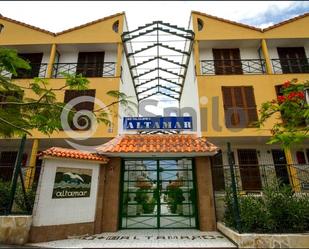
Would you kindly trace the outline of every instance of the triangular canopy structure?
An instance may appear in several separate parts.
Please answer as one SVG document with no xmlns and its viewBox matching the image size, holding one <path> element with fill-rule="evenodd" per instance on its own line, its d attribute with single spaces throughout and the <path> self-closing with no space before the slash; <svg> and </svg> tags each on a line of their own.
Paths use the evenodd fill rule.
<svg viewBox="0 0 309 249">
<path fill-rule="evenodd" d="M 147 24 L 132 31 L 123 33 L 122 38 L 131 73 L 133 80 L 138 101 L 148 98 L 154 95 L 159 94 L 175 99 L 179 101 L 181 94 L 186 74 L 194 37 L 194 32 L 180 27 L 159 21 L 152 22 L 154 23 Z"/>
</svg>

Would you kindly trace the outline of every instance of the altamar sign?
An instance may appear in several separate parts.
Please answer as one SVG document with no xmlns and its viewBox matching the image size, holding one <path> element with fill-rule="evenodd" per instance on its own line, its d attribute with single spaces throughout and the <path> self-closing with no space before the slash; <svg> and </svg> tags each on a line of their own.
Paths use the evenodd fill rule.
<svg viewBox="0 0 309 249">
<path fill-rule="evenodd" d="M 123 120 L 123 126 L 125 130 L 192 130 L 192 117 L 186 116 L 184 117 L 125 117 Z"/>
</svg>

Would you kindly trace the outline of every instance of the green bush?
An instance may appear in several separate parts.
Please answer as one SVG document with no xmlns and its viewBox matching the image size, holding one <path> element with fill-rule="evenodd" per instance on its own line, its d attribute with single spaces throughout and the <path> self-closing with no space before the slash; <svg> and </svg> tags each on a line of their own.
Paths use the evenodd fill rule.
<svg viewBox="0 0 309 249">
<path fill-rule="evenodd" d="M 309 197 L 303 194 L 294 194 L 292 190 L 289 186 L 275 183 L 265 188 L 262 195 L 238 196 L 241 225 L 241 232 L 266 233 L 292 233 L 309 231 Z M 226 207 L 224 217 L 224 221 L 226 225 L 235 229 L 237 228 L 234 216 L 233 205 L 233 198 L 230 190 L 227 190 L 225 198 L 225 203 Z"/>
<path fill-rule="evenodd" d="M 0 215 L 3 214 L 5 214 L 8 204 L 9 206 L 10 190 L 10 182 L 7 182 L 0 179 Z"/>
<path fill-rule="evenodd" d="M 35 186 L 31 189 L 26 192 L 27 199 L 30 206 L 30 210 L 27 210 L 23 192 L 22 187 L 20 183 L 18 183 L 17 186 L 14 200 L 17 210 L 14 210 L 14 212 L 19 213 L 28 213 L 32 211 L 33 206 L 35 198 L 36 191 L 36 187 Z M 6 214 L 6 211 L 8 207 L 10 198 L 10 190 L 11 192 L 10 184 L 12 184 L 8 181 L 4 181 L 0 179 L 0 215 Z"/>
</svg>

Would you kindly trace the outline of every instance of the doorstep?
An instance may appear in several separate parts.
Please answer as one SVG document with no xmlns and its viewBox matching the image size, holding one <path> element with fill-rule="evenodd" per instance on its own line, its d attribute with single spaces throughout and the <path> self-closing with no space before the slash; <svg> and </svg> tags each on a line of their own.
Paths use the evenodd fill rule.
<svg viewBox="0 0 309 249">
<path fill-rule="evenodd" d="M 146 229 L 140 230 L 134 229 L 130 230 L 121 230 L 117 232 L 111 232 L 87 236 L 88 235 L 82 236 L 71 237 L 67 239 L 47 242 L 35 243 L 30 243 L 26 245 L 32 246 L 50 248 L 236 248 L 236 246 L 224 236 L 220 233 L 216 231 L 210 232 L 204 232 L 194 229 Z"/>
</svg>

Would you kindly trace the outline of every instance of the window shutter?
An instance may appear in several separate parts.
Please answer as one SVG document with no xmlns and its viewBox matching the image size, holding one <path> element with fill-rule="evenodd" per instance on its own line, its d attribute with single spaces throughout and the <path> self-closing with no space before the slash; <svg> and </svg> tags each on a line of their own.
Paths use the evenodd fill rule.
<svg viewBox="0 0 309 249">
<path fill-rule="evenodd" d="M 252 124 L 252 123 L 257 121 L 258 119 L 258 118 L 255 99 L 253 87 L 251 86 L 243 86 L 244 90 L 246 103 L 247 113 L 247 126 L 253 125 Z"/>
<path fill-rule="evenodd" d="M 225 111 L 225 116 L 226 126 L 232 128 L 249 127 L 254 122 L 258 120 L 257 110 L 256 109 L 256 105 L 253 88 L 252 86 L 237 86 L 233 87 L 222 87 L 223 98 L 223 102 Z M 244 113 L 245 117 L 241 120 L 240 113 Z M 244 120 L 244 123 L 240 122 Z M 239 111 L 242 110 L 242 112 Z"/>
<path fill-rule="evenodd" d="M 214 64 L 215 68 L 215 73 L 219 75 L 234 74 L 242 74 L 242 68 L 240 58 L 240 52 L 238 48 L 234 49 L 213 49 Z"/>
<path fill-rule="evenodd" d="M 237 124 L 238 123 L 237 114 L 235 111 L 235 103 L 233 87 L 222 87 L 223 100 L 225 115 L 225 119 L 226 127 L 235 127 Z"/>
</svg>

